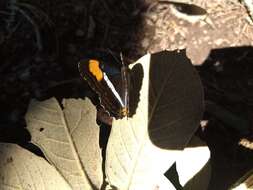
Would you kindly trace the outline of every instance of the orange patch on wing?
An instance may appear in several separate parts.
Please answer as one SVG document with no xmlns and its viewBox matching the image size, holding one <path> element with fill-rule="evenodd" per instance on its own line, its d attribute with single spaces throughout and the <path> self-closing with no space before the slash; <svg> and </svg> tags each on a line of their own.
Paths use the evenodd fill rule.
<svg viewBox="0 0 253 190">
<path fill-rule="evenodd" d="M 89 71 L 95 76 L 97 81 L 101 81 L 103 78 L 103 73 L 99 66 L 99 61 L 95 60 L 91 60 L 93 59 L 89 60 Z"/>
</svg>

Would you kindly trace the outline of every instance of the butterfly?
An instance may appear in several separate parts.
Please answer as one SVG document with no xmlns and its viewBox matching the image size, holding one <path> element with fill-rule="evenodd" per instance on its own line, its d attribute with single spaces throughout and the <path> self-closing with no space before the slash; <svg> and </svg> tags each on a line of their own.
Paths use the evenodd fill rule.
<svg viewBox="0 0 253 190">
<path fill-rule="evenodd" d="M 113 78 L 105 69 L 107 63 L 101 60 L 89 58 L 81 60 L 78 64 L 78 68 L 81 76 L 97 94 L 98 94 L 101 106 L 108 112 L 117 119 L 120 118 L 127 117 L 129 114 L 129 88 L 130 84 L 129 71 L 128 66 L 123 62 L 123 58 L 121 54 L 121 60 L 122 64 L 119 74 L 114 74 Z"/>
</svg>

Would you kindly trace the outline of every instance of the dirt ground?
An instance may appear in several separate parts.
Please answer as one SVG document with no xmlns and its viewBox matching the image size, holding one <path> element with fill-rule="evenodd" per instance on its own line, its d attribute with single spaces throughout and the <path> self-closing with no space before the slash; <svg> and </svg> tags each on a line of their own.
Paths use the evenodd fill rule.
<svg viewBox="0 0 253 190">
<path fill-rule="evenodd" d="M 253 24 L 245 7 L 239 0 L 217 0 L 209 1 L 197 0 L 176 2 L 192 2 L 194 6 L 177 3 L 172 4 L 165 0 L 161 1 L 149 0 L 98 0 L 86 1 L 78 0 L 62 1 L 56 0 L 52 1 L 11 0 L 13 1 L 0 1 L 0 93 L 0 142 L 14 142 L 26 147 L 30 137 L 25 128 L 24 116 L 29 102 L 32 98 L 43 100 L 53 96 L 59 99 L 70 97 L 82 97 L 91 93 L 86 85 L 81 82 L 77 67 L 77 62 L 88 54 L 92 56 L 96 51 L 105 52 L 109 49 L 118 54 L 122 52 L 127 63 L 133 62 L 148 52 L 152 53 L 163 50 L 186 49 L 188 54 L 199 73 L 204 86 L 206 103 L 206 110 L 204 118 L 208 123 L 199 133 L 209 146 L 211 153 L 212 176 L 209 190 L 224 190 L 233 184 L 236 180 L 253 167 L 253 153 L 251 149 L 238 144 L 242 138 L 252 141 L 253 137 L 252 129 L 253 103 Z"/>
</svg>

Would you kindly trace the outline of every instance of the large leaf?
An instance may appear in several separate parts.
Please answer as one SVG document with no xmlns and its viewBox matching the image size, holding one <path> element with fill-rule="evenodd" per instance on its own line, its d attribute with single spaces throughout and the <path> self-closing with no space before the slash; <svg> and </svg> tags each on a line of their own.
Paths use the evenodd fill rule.
<svg viewBox="0 0 253 190">
<path fill-rule="evenodd" d="M 102 161 L 101 152 L 99 146 L 99 129 L 96 124 L 96 109 L 89 100 L 84 101 L 82 100 L 69 99 L 63 101 L 63 111 L 55 98 L 52 98 L 43 102 L 39 102 L 35 101 L 31 102 L 26 117 L 27 125 L 32 137 L 32 142 L 40 147 L 48 160 L 52 163 L 61 174 L 66 179 L 73 189 L 99 189 L 102 183 Z"/>
<path fill-rule="evenodd" d="M 71 188 L 61 175 L 57 171 L 54 167 L 53 167 L 45 160 L 22 148 L 17 145 L 0 143 L 0 190 L 20 189 L 27 190 L 33 189 L 46 190 L 53 190 L 57 189 L 66 190 L 70 190 Z"/>
<path fill-rule="evenodd" d="M 178 52 L 176 51 L 172 52 L 164 51 L 153 55 L 147 54 L 136 62 L 142 65 L 144 72 L 140 94 L 140 99 L 136 113 L 133 117 L 114 121 L 107 148 L 106 165 L 106 173 L 109 184 L 116 187 L 121 190 L 137 190 L 141 189 L 150 190 L 154 190 L 159 182 L 164 172 L 179 158 L 184 148 L 190 140 L 198 127 L 202 115 L 203 107 L 203 90 L 198 76 L 191 64 L 184 51 Z"/>
<path fill-rule="evenodd" d="M 120 190 L 136 190 L 143 189 L 147 190 L 164 189 L 174 189 L 167 179 L 162 175 L 175 161 L 179 161 L 179 166 L 180 182 L 187 183 L 188 179 L 198 172 L 208 158 L 210 153 L 207 148 L 187 151 L 183 151 L 195 132 L 201 118 L 203 97 L 201 85 L 198 77 L 191 65 L 189 60 L 185 56 L 185 52 L 165 52 L 167 51 L 152 55 L 151 60 L 149 54 L 145 56 L 138 61 L 138 67 L 132 66 L 135 71 L 131 74 L 140 74 L 143 76 L 130 76 L 135 80 L 135 84 L 140 85 L 141 89 L 140 93 L 134 93 L 135 97 L 132 101 L 137 100 L 139 101 L 129 104 L 134 106 L 130 109 L 137 108 L 129 118 L 114 121 L 107 149 L 106 158 L 106 174 L 110 185 L 115 186 Z M 32 141 L 40 147 L 49 161 L 55 166 L 62 176 L 66 179 L 73 189 L 99 189 L 102 182 L 102 164 L 100 150 L 98 144 L 98 128 L 96 128 L 96 115 L 94 106 L 89 101 L 75 100 L 67 100 L 63 101 L 63 110 L 54 98 L 40 103 L 35 101 L 30 104 L 26 118 L 29 130 L 32 136 Z M 191 168 L 191 172 L 181 175 L 181 168 L 185 168 L 185 159 L 196 156 L 196 152 L 205 153 L 204 158 L 190 158 L 196 163 L 202 163 Z M 190 185 L 189 189 L 204 189 L 206 188 L 197 187 Z"/>
</svg>

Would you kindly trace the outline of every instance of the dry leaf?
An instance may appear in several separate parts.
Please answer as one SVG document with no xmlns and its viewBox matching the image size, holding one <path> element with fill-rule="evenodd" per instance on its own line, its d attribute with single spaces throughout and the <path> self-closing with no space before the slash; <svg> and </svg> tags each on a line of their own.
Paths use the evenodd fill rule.
<svg viewBox="0 0 253 190">
<path fill-rule="evenodd" d="M 26 117 L 27 125 L 32 137 L 32 142 L 40 147 L 48 160 L 52 163 L 68 182 L 74 190 L 79 189 L 85 190 L 94 189 L 99 189 L 102 183 L 103 176 L 102 173 L 102 158 L 99 146 L 99 129 L 96 123 L 96 109 L 89 100 L 84 101 L 82 100 L 69 99 L 63 101 L 63 111 L 55 98 L 52 98 L 43 102 L 34 101 L 30 103 Z"/>
<path fill-rule="evenodd" d="M 66 190 L 70 190 L 71 188 L 61 175 L 57 171 L 54 167 L 53 167 L 46 161 L 44 159 L 37 156 L 22 148 L 17 145 L 5 143 L 0 143 L 0 189 L 3 190 L 17 189 L 32 190 L 38 189 L 41 190 L 53 190 L 57 189 Z"/>
<path fill-rule="evenodd" d="M 161 177 L 165 172 L 180 156 L 184 148 L 190 140 L 195 132 L 202 116 L 203 106 L 203 90 L 198 76 L 185 54 L 185 51 L 177 52 L 172 52 L 164 51 L 159 53 L 150 55 L 146 55 L 135 63 L 141 63 L 144 73 L 140 95 L 140 101 L 135 115 L 131 118 L 126 118 L 114 121 L 107 148 L 106 163 L 106 173 L 109 184 L 116 187 L 121 190 L 153 190 L 158 188 Z"/>
<path fill-rule="evenodd" d="M 183 187 L 184 185 L 184 190 L 204 190 L 208 189 L 209 182 L 211 175 L 211 170 L 209 161 L 210 159 L 210 151 L 206 143 L 196 136 L 193 136 L 187 147 L 185 148 L 180 156 L 180 157 L 176 162 L 176 166 L 179 178 L 180 183 Z"/>
<path fill-rule="evenodd" d="M 253 169 L 252 169 L 249 171 L 238 180 L 230 189 L 233 190 L 253 190 Z"/>
<path fill-rule="evenodd" d="M 136 62 L 143 67 L 143 79 L 139 84 L 142 84 L 137 108 L 132 117 L 114 121 L 107 148 L 106 157 L 106 173 L 109 184 L 121 190 L 139 190 L 172 189 L 172 184 L 165 180 L 163 175 L 168 168 L 183 155 L 182 151 L 191 139 L 199 124 L 202 113 L 203 103 L 203 94 L 200 81 L 190 62 L 185 56 L 185 51 L 179 52 L 169 52 L 165 51 L 151 56 L 148 54 Z M 55 99 L 53 98 L 40 103 L 35 101 L 31 103 L 26 118 L 29 130 L 32 136 L 32 141 L 40 147 L 48 159 L 67 180 L 73 189 L 99 189 L 102 182 L 102 162 L 100 150 L 98 144 L 98 128 L 96 128 L 96 112 L 95 108 L 89 101 L 75 100 L 63 100 L 63 111 Z M 193 167 L 193 175 L 202 167 L 198 164 L 197 169 Z M 183 181 L 188 177 L 182 176 Z"/>
</svg>

